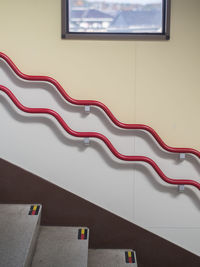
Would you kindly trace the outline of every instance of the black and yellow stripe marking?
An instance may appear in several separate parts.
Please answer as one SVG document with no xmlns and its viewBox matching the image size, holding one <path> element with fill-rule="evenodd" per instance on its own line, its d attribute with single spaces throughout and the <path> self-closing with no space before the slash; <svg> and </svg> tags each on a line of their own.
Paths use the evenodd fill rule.
<svg viewBox="0 0 200 267">
<path fill-rule="evenodd" d="M 87 240 L 88 229 L 82 228 L 78 230 L 78 239 L 81 240 Z"/>
<path fill-rule="evenodd" d="M 28 215 L 38 215 L 40 207 L 40 205 L 31 205 L 30 208 Z"/>
<path fill-rule="evenodd" d="M 125 259 L 126 263 L 135 263 L 134 251 L 133 253 L 133 251 L 126 251 L 125 254 Z"/>
</svg>

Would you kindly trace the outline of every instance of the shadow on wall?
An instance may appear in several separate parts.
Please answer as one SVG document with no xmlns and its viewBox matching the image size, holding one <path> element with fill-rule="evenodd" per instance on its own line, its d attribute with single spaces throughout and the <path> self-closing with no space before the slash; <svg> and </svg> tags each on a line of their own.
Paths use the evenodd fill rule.
<svg viewBox="0 0 200 267">
<path fill-rule="evenodd" d="M 93 139 L 91 142 L 91 146 L 85 146 L 80 139 L 75 140 L 71 139 L 68 134 L 65 135 L 59 128 L 57 122 L 49 118 L 39 115 L 28 117 L 17 112 L 11 104 L 6 96 L 0 94 L 0 103 L 7 111 L 12 118 L 17 121 L 22 123 L 35 124 L 39 123 L 44 124 L 52 131 L 55 136 L 63 145 L 67 146 L 76 147 L 79 151 L 83 151 L 86 149 L 92 149 L 97 151 L 101 156 L 106 164 L 110 167 L 114 169 L 121 170 L 134 170 L 144 174 L 149 183 L 158 191 L 169 195 L 174 198 L 178 198 L 180 194 L 177 189 L 177 186 L 165 184 L 165 185 L 161 184 L 157 179 L 157 174 L 150 171 L 144 163 L 123 162 L 117 159 L 113 158 L 111 153 L 104 148 L 103 146 Z M 193 202 L 193 203 L 198 210 L 200 210 L 200 197 L 194 191 L 187 187 L 183 193 L 189 197 Z M 188 161 L 192 160 L 194 167 L 199 170 L 199 164 L 197 160 L 195 162 L 193 156 L 187 158 Z M 141 133 L 144 138 L 147 136 L 142 133 L 141 132 L 136 136 L 140 136 Z M 156 147 L 154 143 L 151 145 Z M 164 152 L 160 151 L 161 155 Z"/>
</svg>

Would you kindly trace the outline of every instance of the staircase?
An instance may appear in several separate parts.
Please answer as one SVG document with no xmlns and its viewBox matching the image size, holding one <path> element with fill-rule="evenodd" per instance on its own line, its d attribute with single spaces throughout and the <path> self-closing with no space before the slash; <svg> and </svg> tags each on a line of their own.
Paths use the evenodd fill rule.
<svg viewBox="0 0 200 267">
<path fill-rule="evenodd" d="M 20 211 L 20 221 L 28 216 L 30 220 L 18 227 L 7 208 L 0 212 L 0 266 L 62 266 L 62 259 L 65 266 L 122 266 L 126 264 L 137 265 L 134 251 L 125 248 L 134 248 L 137 252 L 138 263 L 141 267 L 170 266 L 199 267 L 199 219 L 199 195 L 196 189 L 200 190 L 199 175 L 199 164 L 200 152 L 194 149 L 169 147 L 150 126 L 138 124 L 125 124 L 117 120 L 108 108 L 102 102 L 86 100 L 76 100 L 70 97 L 56 80 L 45 76 L 32 76 L 23 74 L 7 56 L 0 52 L 0 106 L 1 122 L 0 141 L 1 152 L 0 165 L 4 158 L 10 163 L 5 165 L 6 172 L 0 171 L 0 203 L 39 203 L 43 205 L 42 227 L 34 227 L 28 234 L 28 241 L 20 238 L 25 237 L 25 229 L 32 217 L 38 222 L 42 206 L 33 205 L 32 210 Z M 16 174 L 16 168 L 10 173 L 12 167 L 10 162 L 38 176 L 36 177 L 26 173 L 22 176 Z M 90 247 L 99 249 L 88 251 L 88 243 L 84 259 L 81 255 L 82 247 L 77 248 L 77 244 L 82 245 L 88 242 L 90 228 Z M 77 239 L 87 232 L 87 239 Z M 59 227 L 56 225 L 75 226 L 77 228 Z M 175 243 L 166 242 L 161 236 Z M 24 249 L 21 257 L 20 247 Z M 125 217 L 128 221 L 116 216 Z M 36 233 L 40 233 L 38 240 Z M 119 248 L 124 250 L 110 250 Z M 44 225 L 54 226 L 48 228 Z M 49 183 L 44 183 L 43 178 Z M 105 207 L 106 211 L 99 207 Z M 30 113 L 30 117 L 25 114 Z"/>
<path fill-rule="evenodd" d="M 89 239 L 89 229 L 83 226 L 77 227 L 40 226 L 40 222 L 42 210 L 42 206 L 37 204 L 30 205 L 8 204 L 0 204 L 0 267 L 67 267 L 116 267 L 131 266 L 137 266 L 136 255 L 134 251 L 130 249 L 88 249 Z"/>
</svg>

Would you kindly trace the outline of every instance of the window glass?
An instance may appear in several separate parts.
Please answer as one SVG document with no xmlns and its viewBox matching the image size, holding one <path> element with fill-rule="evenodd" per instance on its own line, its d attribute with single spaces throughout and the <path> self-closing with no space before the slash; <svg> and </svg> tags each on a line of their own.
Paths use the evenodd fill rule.
<svg viewBox="0 0 200 267">
<path fill-rule="evenodd" d="M 69 19 L 68 24 L 68 30 L 70 34 L 70 32 L 83 33 L 163 33 L 163 0 L 69 0 L 67 10 L 68 8 L 68 15 Z"/>
</svg>

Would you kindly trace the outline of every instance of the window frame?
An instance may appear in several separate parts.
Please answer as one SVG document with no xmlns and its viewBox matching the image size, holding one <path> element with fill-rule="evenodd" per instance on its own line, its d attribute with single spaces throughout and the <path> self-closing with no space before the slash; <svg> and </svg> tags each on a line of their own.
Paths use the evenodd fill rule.
<svg viewBox="0 0 200 267">
<path fill-rule="evenodd" d="M 161 33 L 98 33 L 90 32 L 92 33 L 69 32 L 68 27 L 69 23 L 68 16 L 68 7 L 69 5 L 68 0 L 61 0 L 61 30 L 62 30 L 61 34 L 61 38 L 64 39 L 95 40 L 169 40 L 170 38 L 170 18 L 171 4 L 171 0 L 162 0 L 163 2 L 163 32 Z"/>
</svg>

